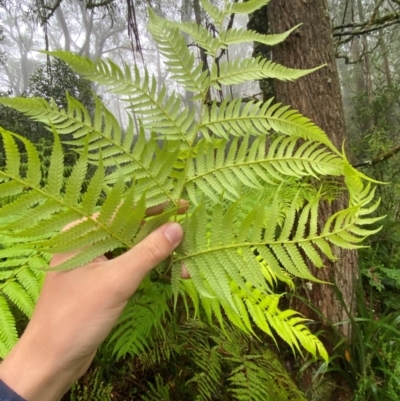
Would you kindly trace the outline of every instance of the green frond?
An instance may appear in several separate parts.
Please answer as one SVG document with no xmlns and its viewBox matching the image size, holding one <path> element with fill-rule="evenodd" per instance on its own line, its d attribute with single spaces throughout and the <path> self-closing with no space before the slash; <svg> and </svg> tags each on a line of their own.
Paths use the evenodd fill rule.
<svg viewBox="0 0 400 401">
<path fill-rule="evenodd" d="M 293 325 L 292 319 L 285 320 L 288 315 L 281 313 L 263 312 L 258 307 L 269 300 L 265 298 L 259 304 L 252 301 L 255 296 L 249 296 L 249 289 L 246 283 L 250 283 L 258 290 L 269 287 L 262 268 L 252 253 L 255 249 L 262 260 L 279 277 L 282 267 L 294 276 L 315 281 L 309 270 L 302 252 L 318 267 L 323 266 L 323 257 L 334 259 L 330 244 L 352 249 L 359 247 L 363 234 L 371 234 L 366 230 L 357 227 L 363 208 L 371 197 L 370 192 L 361 186 L 359 190 L 366 195 L 356 197 L 362 203 L 337 213 L 328 220 L 320 233 L 314 227 L 307 235 L 305 227 L 311 215 L 314 220 L 318 220 L 318 198 L 310 203 L 295 196 L 290 205 L 284 206 L 284 221 L 276 217 L 280 214 L 279 190 L 272 203 L 259 204 L 243 219 L 240 225 L 235 224 L 233 217 L 240 199 L 230 207 L 218 206 L 208 210 L 202 205 L 193 211 L 185 227 L 186 235 L 175 261 L 179 265 L 183 262 L 190 272 L 194 286 L 202 298 L 218 300 L 231 320 L 243 328 L 247 327 L 248 313 L 259 327 L 268 334 L 272 335 L 270 327 L 273 327 L 286 342 L 295 348 L 300 349 L 298 341 L 301 337 L 301 345 L 314 354 L 324 352 L 322 346 L 297 319 Z M 340 175 L 343 161 L 339 157 L 338 169 L 336 173 Z M 202 157 L 206 154 L 199 145 L 197 157 Z M 245 309 L 237 298 L 238 290 L 245 303 Z M 312 145 L 302 145 L 303 149 L 296 148 L 301 154 Z M 282 141 L 288 143 L 292 138 L 287 138 Z M 233 292 L 232 281 L 237 287 Z M 221 232 L 230 233 L 222 237 Z M 261 212 L 266 211 L 265 218 Z M 208 163 L 204 160 L 203 167 Z M 210 226 L 207 221 L 213 221 Z M 232 154 L 236 155 L 236 148 Z M 297 147 L 293 144 L 292 150 Z M 276 147 L 271 145 L 275 152 Z"/>
<path fill-rule="evenodd" d="M 187 381 L 186 385 L 196 389 L 196 401 L 207 401 L 213 398 L 213 395 L 217 393 L 221 385 L 221 377 L 223 373 L 222 368 L 223 359 L 219 351 L 218 346 L 214 346 L 210 344 L 209 335 L 207 332 L 207 326 L 194 322 L 188 320 L 179 334 L 184 337 L 187 343 L 193 350 L 193 361 L 196 367 L 195 369 L 195 373 L 191 379 Z M 186 336 L 184 331 L 189 331 L 192 329 L 199 331 L 193 336 Z"/>
<path fill-rule="evenodd" d="M 169 26 L 177 28 L 181 31 L 191 36 L 198 45 L 202 47 L 210 56 L 215 55 L 217 51 L 221 44 L 220 43 L 219 38 L 215 38 L 209 30 L 202 26 L 194 22 L 178 22 L 180 23 L 173 22 L 166 20 L 162 21 Z"/>
<path fill-rule="evenodd" d="M 168 310 L 168 301 L 171 297 L 171 290 L 169 285 L 157 284 L 151 285 L 151 281 L 147 279 L 141 285 L 134 298 L 130 300 L 119 320 L 117 326 L 109 340 L 113 347 L 113 351 L 118 359 L 128 354 L 134 356 L 146 351 L 152 345 L 152 337 L 154 330 L 160 329 L 160 324 Z"/>
<path fill-rule="evenodd" d="M 58 134 L 54 130 L 53 126 L 54 140 L 54 145 L 52 151 L 50 162 L 51 167 L 48 173 L 46 190 L 52 195 L 57 196 L 61 192 L 64 180 L 64 156 L 60 141 Z"/>
<path fill-rule="evenodd" d="M 19 283 L 26 291 L 34 302 L 38 299 L 41 287 L 41 281 L 45 274 L 41 271 L 36 272 L 32 269 L 28 267 L 24 267 L 19 269 L 16 274 L 16 278 Z"/>
<path fill-rule="evenodd" d="M 20 175 L 21 163 L 20 156 L 18 148 L 15 142 L 9 132 L 0 127 L 2 133 L 4 150 L 5 150 L 6 162 L 6 173 L 10 175 Z M 7 196 L 11 196 L 8 193 Z"/>
<path fill-rule="evenodd" d="M 225 17 L 225 16 L 224 12 L 214 5 L 208 0 L 200 0 L 200 2 L 203 8 L 210 16 L 215 22 L 217 26 L 223 25 L 222 24 Z"/>
<path fill-rule="evenodd" d="M 195 94 L 195 99 L 205 99 L 207 95 L 209 84 L 209 76 L 208 72 L 203 72 L 203 67 L 202 62 L 196 66 L 194 53 L 190 52 L 184 38 L 180 33 L 178 28 L 170 27 L 164 23 L 162 18 L 159 17 L 149 8 L 150 21 L 149 30 L 157 44 L 160 52 L 166 59 L 165 64 L 173 79 L 179 84 L 183 85 L 186 90 Z"/>
<path fill-rule="evenodd" d="M 167 135 L 171 139 L 182 139 L 186 141 L 186 137 L 191 137 L 192 133 L 194 117 L 194 111 L 189 111 L 188 107 L 183 107 L 180 97 L 173 93 L 168 96 L 166 86 L 163 85 L 159 94 L 156 80 L 154 76 L 151 77 L 145 68 L 143 76 L 135 64 L 133 73 L 126 64 L 123 70 L 110 60 L 94 62 L 87 58 L 66 52 L 58 51 L 47 53 L 64 61 L 79 74 L 88 79 L 108 87 L 109 91 L 123 96 L 129 107 L 141 120 L 145 128 L 153 132 L 158 132 L 161 127 L 163 135 Z"/>
<path fill-rule="evenodd" d="M 205 109 L 203 117 L 199 129 L 206 138 L 208 138 L 210 130 L 215 136 L 227 139 L 231 136 L 236 136 L 243 137 L 248 135 L 255 136 L 265 135 L 273 130 L 280 133 L 305 139 L 318 142 L 325 145 L 339 155 L 341 155 L 328 138 L 324 132 L 307 118 L 303 116 L 294 110 L 290 110 L 287 106 L 282 107 L 280 104 L 272 104 L 272 99 L 266 102 L 248 102 L 242 109 L 242 102 L 241 99 L 225 100 L 220 105 L 215 101 L 210 108 Z"/>
<path fill-rule="evenodd" d="M 23 184 L 27 191 L 13 202 L 4 206 L 0 210 L 0 216 L 8 213 L 16 217 L 2 230 L 8 230 L 7 234 L 19 238 L 35 238 L 40 239 L 41 234 L 52 238 L 28 243 L 34 249 L 39 249 L 43 252 L 71 252 L 76 249 L 81 251 L 58 267 L 62 269 L 69 269 L 83 265 L 96 257 L 120 247 L 131 247 L 134 243 L 135 237 L 138 231 L 143 232 L 148 226 L 140 227 L 140 221 L 143 217 L 143 208 L 133 209 L 135 186 L 126 192 L 123 177 L 112 187 L 105 202 L 98 208 L 103 188 L 103 172 L 96 172 L 83 192 L 82 185 L 87 173 L 88 157 L 87 148 L 76 163 L 70 176 L 66 179 L 65 192 L 57 195 L 46 192 L 45 184 L 40 183 L 40 177 L 33 178 L 32 174 L 12 176 L 13 170 L 0 171 L 0 175 Z M 13 136 L 22 140 L 25 145 L 31 148 L 28 155 L 28 167 L 33 171 L 39 164 L 39 160 L 27 140 L 11 134 L 5 131 L 0 133 L 10 142 L 14 141 Z M 55 232 L 67 224 L 80 218 L 85 220 L 68 231 L 56 234 Z M 130 210 L 126 207 L 119 208 L 125 196 L 133 203 Z M 132 216 L 137 222 L 136 227 L 131 227 L 126 231 L 126 222 L 132 222 Z M 97 221 L 92 216 L 95 211 L 100 212 Z M 115 216 L 115 223 L 108 227 L 110 219 Z M 169 217 L 164 216 L 158 221 L 160 225 Z M 31 224 L 28 228 L 23 223 L 28 218 Z M 60 151 L 56 140 L 54 152 Z M 89 250 L 82 251 L 82 247 L 89 247 Z M 102 168 L 101 158 L 98 169 Z M 58 168 L 59 158 L 55 159 Z M 122 219 L 119 213 L 125 213 Z"/>
<path fill-rule="evenodd" d="M 230 2 L 230 1 L 225 3 L 225 13 L 228 14 L 250 14 L 264 6 L 265 6 L 272 0 L 247 0 L 249 1 L 241 2 Z"/>
<path fill-rule="evenodd" d="M 211 82 L 217 89 L 221 89 L 219 85 L 237 85 L 245 82 L 269 78 L 274 78 L 283 81 L 292 81 L 318 70 L 320 67 L 307 70 L 291 69 L 262 58 L 261 57 L 255 58 L 250 58 L 238 59 L 231 61 L 222 61 L 219 66 L 214 64 L 211 73 Z"/>
<path fill-rule="evenodd" d="M 173 184 L 169 177 L 175 164 L 179 147 L 174 141 L 165 143 L 163 151 L 159 148 L 156 138 L 146 139 L 146 135 L 142 125 L 135 142 L 133 122 L 131 120 L 124 136 L 116 119 L 108 109 L 96 97 L 95 102 L 95 114 L 92 122 L 88 112 L 81 103 L 67 95 L 68 103 L 68 110 L 59 110 L 57 106 L 40 99 L 14 98 L 3 99 L 5 104 L 54 129 L 56 133 L 61 135 L 72 134 L 75 140 L 70 143 L 81 153 L 88 141 L 88 162 L 98 164 L 100 154 L 105 167 L 114 168 L 120 166 L 118 171 L 105 177 L 105 182 L 115 182 L 117 176 L 121 173 L 126 176 L 127 181 L 134 177 L 141 180 L 137 185 L 148 184 L 149 180 L 154 184 L 146 190 L 153 195 L 147 200 L 150 206 L 173 200 L 171 194 Z M 63 158 L 57 134 L 56 138 L 49 173 L 47 188 L 56 195 L 61 190 L 63 170 Z M 18 193 L 18 188 L 11 187 L 12 194 Z"/>
<path fill-rule="evenodd" d="M 66 183 L 66 186 L 64 200 L 66 206 L 73 206 L 81 202 L 81 193 L 83 189 L 83 184 L 88 172 L 88 155 L 87 146 L 85 146 L 84 152 L 75 165 L 69 178 Z M 94 190 L 93 186 L 91 190 Z"/>
<path fill-rule="evenodd" d="M 18 308 L 18 321 L 23 314 L 30 319 L 36 301 L 38 297 L 44 273 L 36 270 L 33 266 L 36 255 L 34 251 L 24 248 L 24 244 L 9 244 L 7 240 L 4 236 L 0 235 L 0 264 L 1 268 L 0 275 L 0 358 L 4 358 L 17 341 L 17 325 L 15 313 Z"/>
<path fill-rule="evenodd" d="M 152 383 L 148 383 L 150 389 L 149 390 L 146 395 L 141 396 L 142 401 L 170 401 L 169 390 L 169 386 L 164 384 L 161 376 L 157 374 L 155 377 L 155 381 L 156 381 L 154 385 Z"/>
<path fill-rule="evenodd" d="M 4 295 L 22 311 L 25 315 L 29 317 L 32 315 L 34 307 L 34 302 L 32 298 L 26 291 L 17 281 L 9 280 L 1 287 L 1 291 L 3 295 Z"/>
<path fill-rule="evenodd" d="M 229 379 L 231 383 L 231 387 L 230 392 L 234 398 L 234 399 L 239 400 L 259 401 L 272 400 L 273 395 L 270 394 L 270 389 L 260 386 L 261 376 L 265 379 L 267 375 L 263 370 L 263 368 L 252 362 L 250 358 L 246 358 L 240 363 L 238 367 L 231 372 Z M 236 360 L 238 363 L 240 360 Z"/>
<path fill-rule="evenodd" d="M 257 296 L 249 289 L 245 283 L 250 283 L 260 289 L 268 286 L 262 269 L 254 255 L 246 254 L 246 248 L 252 250 L 257 236 L 261 241 L 263 224 L 258 225 L 259 221 L 264 222 L 257 213 L 253 214 L 253 220 L 247 235 L 247 241 L 235 244 L 230 237 L 219 239 L 219 243 L 211 242 L 205 245 L 209 230 L 213 230 L 217 221 L 223 224 L 225 230 L 232 232 L 234 236 L 238 235 L 232 222 L 217 216 L 212 227 L 207 226 L 208 214 L 203 206 L 194 211 L 186 229 L 187 233 L 196 232 L 196 244 L 182 243 L 182 249 L 187 253 L 175 261 L 180 265 L 183 261 L 190 274 L 194 285 L 203 298 L 215 298 L 223 306 L 226 313 L 231 316 L 235 314 L 241 323 L 237 322 L 238 326 L 246 328 L 248 319 L 247 314 L 251 315 L 254 321 L 263 331 L 272 336 L 271 327 L 287 327 L 285 321 L 281 322 L 275 312 L 269 312 L 264 301 L 273 298 L 263 298 L 262 303 L 258 304 L 262 292 L 257 289 Z M 285 236 L 280 242 L 275 239 L 274 243 L 260 245 L 257 250 L 268 266 L 272 265 L 276 271 L 280 270 L 280 264 L 294 275 L 312 280 L 313 278 L 303 260 L 296 246 Z M 280 330 L 280 335 L 290 344 L 298 348 L 297 337 L 293 334 L 284 336 Z M 238 286 L 236 291 L 232 292 L 232 281 Z M 242 296 L 244 297 L 245 307 L 240 308 Z M 270 247 L 273 252 L 269 251 L 266 245 Z M 278 319 L 279 323 L 275 323 L 274 319 Z M 231 215 L 227 209 L 226 215 Z M 218 208 L 216 213 L 221 214 Z"/>
<path fill-rule="evenodd" d="M 220 44 L 222 47 L 226 47 L 230 45 L 239 44 L 249 42 L 255 42 L 267 45 L 268 46 L 273 46 L 283 42 L 288 38 L 290 34 L 296 30 L 302 24 L 299 24 L 285 32 L 281 34 L 263 35 L 251 30 L 247 30 L 242 28 L 233 28 L 226 31 L 222 31 L 220 34 L 219 39 Z"/>
<path fill-rule="evenodd" d="M 196 156 L 188 161 L 189 165 L 186 183 L 186 188 L 191 201 L 195 204 L 202 200 L 197 198 L 200 190 L 203 195 L 218 203 L 221 196 L 233 202 L 243 196 L 242 189 L 247 187 L 262 190 L 266 184 L 276 186 L 293 178 L 328 176 L 340 176 L 343 172 L 343 160 L 317 142 L 303 141 L 296 137 L 279 137 L 271 143 L 266 134 L 255 139 L 250 146 L 248 136 L 242 139 L 236 138 L 230 142 L 223 140 L 210 142 L 203 140 L 198 143 Z"/>
<path fill-rule="evenodd" d="M 15 320 L 9 308 L 9 305 L 7 301 L 4 296 L 0 295 L 0 357 L 3 359 L 17 342 L 18 340 L 18 336 L 17 331 L 15 325 Z"/>
</svg>

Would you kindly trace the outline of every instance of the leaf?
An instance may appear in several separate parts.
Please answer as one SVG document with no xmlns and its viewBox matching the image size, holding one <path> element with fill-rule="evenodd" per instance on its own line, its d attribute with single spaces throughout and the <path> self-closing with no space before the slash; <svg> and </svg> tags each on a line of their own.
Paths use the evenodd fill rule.
<svg viewBox="0 0 400 401">
<path fill-rule="evenodd" d="M 269 0 L 249 0 L 245 2 L 241 2 L 227 3 L 226 10 L 227 13 L 244 14 L 250 14 L 264 6 L 265 6 L 271 1 Z"/>
<path fill-rule="evenodd" d="M 281 107 L 280 104 L 271 105 L 272 100 L 265 102 L 248 102 L 242 111 L 241 104 L 241 99 L 235 99 L 231 101 L 224 100 L 219 107 L 215 101 L 212 105 L 211 109 L 206 109 L 199 130 L 207 137 L 209 129 L 215 136 L 227 139 L 229 135 L 243 137 L 247 135 L 251 135 L 258 136 L 270 133 L 272 129 L 286 135 L 299 137 L 308 140 L 320 142 L 339 155 L 340 154 L 330 141 L 325 133 L 308 119 L 297 112 L 293 110 L 288 110 L 288 107 Z"/>
<path fill-rule="evenodd" d="M 226 31 L 222 31 L 219 38 L 221 46 L 225 47 L 226 46 L 248 42 L 255 42 L 264 44 L 268 46 L 272 46 L 276 45 L 285 41 L 290 34 L 298 28 L 302 24 L 300 24 L 281 34 L 263 35 L 251 30 L 247 30 L 242 28 L 233 28 Z"/>
<path fill-rule="evenodd" d="M 265 59 L 259 58 L 250 58 L 238 59 L 231 61 L 222 61 L 218 67 L 214 64 L 211 74 L 211 84 L 236 85 L 255 80 L 273 78 L 283 81 L 293 81 L 313 72 L 319 69 L 319 67 L 312 69 L 306 70 L 290 69 Z"/>
<path fill-rule="evenodd" d="M 209 84 L 209 80 L 208 73 L 203 73 L 203 67 L 202 63 L 195 65 L 195 55 L 189 51 L 185 39 L 180 33 L 178 28 L 170 27 L 149 8 L 150 19 L 149 30 L 157 44 L 160 52 L 166 59 L 165 63 L 169 72 L 171 73 L 171 79 L 184 86 L 186 90 L 200 96 L 199 99 L 206 99 Z"/>
</svg>

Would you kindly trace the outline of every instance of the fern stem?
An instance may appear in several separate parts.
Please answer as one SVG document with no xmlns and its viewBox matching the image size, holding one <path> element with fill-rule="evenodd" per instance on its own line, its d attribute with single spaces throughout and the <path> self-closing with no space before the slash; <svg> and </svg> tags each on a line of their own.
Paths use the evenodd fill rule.
<svg viewBox="0 0 400 401">
<path fill-rule="evenodd" d="M 187 184 L 201 178 L 215 173 L 223 170 L 230 169 L 247 166 L 256 165 L 263 163 L 280 162 L 289 160 L 294 161 L 298 161 L 301 163 L 305 162 L 309 162 L 315 165 L 320 165 L 324 167 L 332 168 L 332 163 L 326 163 L 310 159 L 306 159 L 301 157 L 293 157 L 283 157 L 281 158 L 277 157 L 269 158 L 261 160 L 254 160 L 240 163 L 225 165 L 195 176 L 187 180 L 186 183 Z"/>
<path fill-rule="evenodd" d="M 278 245 L 283 245 L 287 244 L 296 245 L 300 243 L 306 243 L 313 242 L 320 239 L 325 239 L 338 234 L 339 233 L 344 232 L 348 230 L 354 226 L 354 221 L 341 228 L 343 229 L 330 232 L 326 234 L 313 237 L 309 237 L 304 239 L 300 239 L 285 241 L 263 242 L 246 242 L 227 245 L 222 246 L 213 248 L 209 248 L 192 254 L 179 257 L 173 260 L 173 263 L 181 262 L 191 258 L 196 257 L 210 253 L 222 251 L 230 249 L 237 249 L 251 247 L 271 246 Z"/>
</svg>

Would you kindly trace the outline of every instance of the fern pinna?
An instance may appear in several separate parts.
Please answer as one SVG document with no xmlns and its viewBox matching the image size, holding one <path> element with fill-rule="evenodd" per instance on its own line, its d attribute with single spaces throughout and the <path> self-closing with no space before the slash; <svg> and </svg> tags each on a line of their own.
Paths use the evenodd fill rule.
<svg viewBox="0 0 400 401">
<path fill-rule="evenodd" d="M 93 117 L 77 100 L 68 96 L 68 110 L 59 109 L 55 103 L 35 98 L 2 98 L 1 103 L 20 111 L 47 126 L 54 134 L 54 143 L 48 172 L 42 172 L 38 150 L 25 137 L 1 129 L 6 162 L 5 166 L 0 172 L 0 197 L 10 199 L 0 210 L 1 235 L 7 245 L 1 251 L 7 259 L 0 298 L 2 355 L 10 348 L 16 337 L 4 330 L 10 322 L 9 302 L 22 303 L 22 292 L 6 293 L 7 286 L 18 285 L 18 275 L 11 272 L 29 262 L 30 255 L 47 260 L 49 254 L 82 249 L 79 253 L 60 265 L 58 269 L 74 269 L 107 252 L 118 251 L 134 246 L 156 227 L 169 220 L 179 220 L 186 230 L 184 241 L 168 262 L 158 268 L 154 280 L 170 277 L 171 290 L 164 293 L 176 301 L 183 299 L 189 310 L 223 326 L 226 318 L 243 331 L 252 334 L 256 326 L 272 337 L 277 335 L 300 352 L 302 347 L 315 356 L 328 357 L 323 345 L 308 329 L 305 319 L 292 310 L 279 310 L 280 295 L 273 293 L 278 280 L 290 283 L 293 277 L 314 280 L 307 263 L 323 268 L 324 258 L 335 259 L 334 246 L 358 248 L 364 237 L 373 233 L 367 226 L 377 220 L 368 216 L 378 207 L 373 202 L 374 191 L 367 179 L 351 167 L 344 154 L 335 148 L 325 133 L 298 112 L 269 100 L 263 103 L 255 100 L 245 103 L 239 98 L 219 98 L 223 87 L 267 77 L 291 81 L 313 71 L 293 70 L 266 60 L 252 58 L 219 62 L 219 56 L 229 45 L 252 41 L 274 45 L 284 40 L 291 31 L 278 35 L 266 36 L 238 29 L 225 29 L 227 17 L 232 14 L 248 14 L 265 4 L 268 0 L 250 0 L 244 3 L 226 1 L 223 10 L 204 0 L 202 5 L 217 28 L 217 36 L 195 23 L 175 23 L 160 18 L 150 10 L 149 29 L 164 59 L 167 70 L 179 88 L 174 92 L 159 84 L 145 68 L 125 66 L 121 68 L 109 60 L 96 62 L 70 53 L 57 51 L 50 54 L 63 60 L 85 78 L 106 86 L 110 93 L 121 95 L 131 116 L 128 128 L 122 129 L 110 111 L 97 99 Z M 331 200 L 341 191 L 348 191 L 348 207 L 334 215 L 321 226 L 318 207 L 322 201 Z M 64 159 L 61 141 L 66 133 L 74 137 L 68 143 L 80 156 L 68 177 L 64 179 Z M 188 47 L 182 32 L 206 51 L 211 68 L 205 70 Z M 161 216 L 146 217 L 146 208 L 163 203 L 169 205 Z M 183 219 L 177 212 L 179 199 L 188 199 L 191 207 Z M 182 263 L 188 268 L 192 279 L 184 282 L 180 279 Z M 21 168 L 20 146 L 25 148 L 28 157 L 26 170 Z M 189 105 L 182 102 L 181 89 L 193 94 Z M 62 233 L 63 226 L 81 218 L 81 223 Z M 121 323 L 131 322 L 129 334 L 135 338 L 135 324 L 129 318 Z M 20 257 L 22 262 L 13 266 L 11 254 Z M 142 291 L 151 291 L 152 281 L 142 286 Z M 116 349 L 124 351 L 120 342 L 127 337 L 121 334 Z M 88 166 L 97 168 L 93 174 L 88 175 Z"/>
</svg>

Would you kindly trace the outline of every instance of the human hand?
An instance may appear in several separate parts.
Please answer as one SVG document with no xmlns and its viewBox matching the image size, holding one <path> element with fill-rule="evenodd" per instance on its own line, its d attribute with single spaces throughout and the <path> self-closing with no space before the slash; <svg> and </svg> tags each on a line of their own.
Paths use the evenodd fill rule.
<svg viewBox="0 0 400 401">
<path fill-rule="evenodd" d="M 41 293 L 32 318 L 24 334 L 18 343 L 0 366 L 0 378 L 17 393 L 28 401 L 52 401 L 59 400 L 78 378 L 82 376 L 90 365 L 98 347 L 105 339 L 117 321 L 127 302 L 148 272 L 171 254 L 181 241 L 183 234 L 181 226 L 176 223 L 167 223 L 152 233 L 132 249 L 115 259 L 109 261 L 103 256 L 80 268 L 70 271 L 52 271 L 47 273 Z M 50 265 L 54 267 L 73 256 L 73 254 L 57 254 L 53 258 Z M 155 214 L 162 211 L 160 207 L 151 209 L 150 214 Z M 186 210 L 186 205 L 182 204 L 182 212 Z"/>
</svg>

